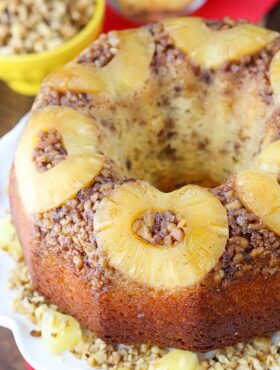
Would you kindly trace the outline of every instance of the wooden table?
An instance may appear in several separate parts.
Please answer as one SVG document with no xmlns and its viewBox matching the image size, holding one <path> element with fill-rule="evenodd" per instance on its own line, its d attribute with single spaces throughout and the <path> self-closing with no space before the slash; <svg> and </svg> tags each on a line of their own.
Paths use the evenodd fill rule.
<svg viewBox="0 0 280 370">
<path fill-rule="evenodd" d="M 13 92 L 0 82 L 0 137 L 12 128 L 25 113 L 29 111 L 33 101 L 32 98 L 21 96 Z M 25 368 L 22 361 L 11 334 L 5 329 L 0 328 L 0 370 L 24 370 Z M 280 4 L 268 15 L 267 22 L 268 27 L 276 30 L 280 30 Z"/>
<path fill-rule="evenodd" d="M 0 137 L 10 130 L 19 120 L 25 113 L 29 111 L 33 101 L 33 98 L 23 96 L 15 93 L 8 88 L 4 83 L 0 82 Z"/>
<path fill-rule="evenodd" d="M 0 137 L 10 130 L 18 121 L 23 115 L 25 113 L 29 111 L 32 104 L 33 100 L 32 98 L 22 96 L 17 94 L 13 92 L 6 86 L 1 82 L 0 83 Z M 22 359 L 15 343 L 12 335 L 10 331 L 2 328 L 0 328 L 0 370 L 24 370 L 25 368 Z"/>
</svg>

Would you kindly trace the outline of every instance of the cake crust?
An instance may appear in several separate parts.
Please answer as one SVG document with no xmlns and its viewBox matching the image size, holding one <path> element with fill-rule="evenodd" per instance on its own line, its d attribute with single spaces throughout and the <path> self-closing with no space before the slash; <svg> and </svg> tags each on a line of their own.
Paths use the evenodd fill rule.
<svg viewBox="0 0 280 370">
<path fill-rule="evenodd" d="M 39 208 L 39 212 L 28 212 L 28 196 L 21 191 L 24 179 L 16 169 L 17 160 L 24 152 L 18 152 L 10 180 L 10 198 L 12 217 L 22 245 L 35 289 L 64 311 L 74 316 L 82 324 L 107 342 L 154 344 L 203 352 L 269 333 L 280 328 L 280 238 L 276 231 L 268 227 L 263 220 L 241 202 L 235 180 L 235 173 L 246 169 L 261 151 L 280 137 L 279 109 L 268 77 L 271 60 L 280 48 L 280 37 L 272 33 L 267 36 L 265 32 L 245 24 L 246 32 L 256 32 L 261 45 L 253 45 L 251 55 L 231 55 L 231 60 L 214 60 L 209 69 L 197 64 L 204 56 L 191 60 L 184 49 L 176 46 L 175 38 L 182 42 L 181 33 L 170 35 L 163 24 L 155 24 L 133 34 L 140 46 L 140 55 L 126 82 L 117 73 L 119 64 L 130 63 L 134 45 L 127 30 L 118 40 L 118 33 L 104 36 L 62 71 L 47 79 L 34 105 L 32 117 L 52 109 L 60 115 L 75 113 L 75 117 L 86 117 L 88 125 L 98 126 L 103 133 L 95 144 L 98 166 L 90 180 L 80 184 L 79 191 L 64 199 L 64 191 L 60 192 L 60 199 L 51 208 L 53 188 L 46 187 L 47 207 Z M 214 256 L 215 248 L 209 241 L 213 240 L 211 232 L 218 236 L 222 251 L 215 255 L 215 261 L 202 277 L 189 284 L 169 289 L 163 286 L 145 284 L 134 279 L 133 268 L 118 269 L 110 258 L 110 248 L 118 247 L 113 242 L 108 251 L 99 243 L 96 216 L 106 199 L 116 203 L 111 194 L 118 188 L 144 186 L 149 191 L 148 181 L 165 192 L 179 188 L 186 183 L 194 183 L 214 188 L 203 191 L 202 216 L 206 216 L 204 239 L 198 227 L 192 235 L 191 220 L 186 213 L 185 227 L 180 228 L 175 209 L 152 209 L 143 195 L 143 210 L 125 225 L 109 225 L 110 229 L 126 227 L 134 238 L 155 248 L 176 248 L 176 243 L 184 243 L 191 234 L 197 252 L 202 245 L 209 260 Z M 46 176 L 68 160 L 67 147 L 63 147 L 63 137 L 56 126 L 58 132 L 43 133 L 44 143 L 38 143 L 32 159 Z M 201 24 L 212 32 L 224 32 L 229 43 L 236 23 L 229 22 L 222 25 Z M 171 218 L 170 223 L 149 221 L 149 214 L 156 218 L 164 214 Z M 70 178 L 75 187 L 80 178 L 78 167 Z M 94 88 L 88 81 L 103 69 Z M 203 269 L 203 263 L 197 258 L 196 270 Z M 100 91 L 100 81 L 105 83 L 107 89 Z M 45 142 L 50 143 L 51 155 L 45 147 Z M 217 209 L 224 211 L 224 223 L 220 219 L 221 213 Z M 132 191 L 127 191 L 127 198 L 131 197 Z M 85 149 L 83 158 L 89 159 Z M 168 195 L 161 192 L 162 200 Z M 161 272 L 154 271 L 157 279 Z M 238 32 L 242 35 L 242 24 Z M 220 56 L 225 52 L 222 46 Z"/>
<path fill-rule="evenodd" d="M 63 310 L 70 313 L 82 324 L 102 339 L 108 342 L 157 344 L 161 346 L 167 346 L 202 352 L 249 340 L 251 337 L 269 334 L 280 328 L 280 271 L 265 278 L 252 270 L 238 278 L 230 278 L 221 286 L 202 286 L 173 292 L 160 291 L 144 288 L 140 285 L 120 282 L 116 281 L 104 289 L 96 289 L 93 275 L 78 274 L 71 259 L 64 261 L 55 250 L 51 252 L 44 244 L 35 243 L 32 236 L 32 229 L 29 218 L 25 213 L 18 191 L 14 170 L 12 170 L 10 185 L 11 212 L 25 255 L 35 289 L 44 295 Z M 268 263 L 264 261 L 260 267 L 266 267 Z"/>
</svg>

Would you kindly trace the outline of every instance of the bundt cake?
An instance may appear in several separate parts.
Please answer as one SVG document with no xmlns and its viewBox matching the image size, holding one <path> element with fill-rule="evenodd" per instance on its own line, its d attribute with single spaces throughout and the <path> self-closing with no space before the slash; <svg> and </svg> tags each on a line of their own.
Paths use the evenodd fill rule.
<svg viewBox="0 0 280 370">
<path fill-rule="evenodd" d="M 17 147 L 10 180 L 10 196 L 12 215 L 36 289 L 64 311 L 74 316 L 86 327 L 108 342 L 133 343 L 148 343 L 199 351 L 205 351 L 269 333 L 280 328 L 280 189 L 278 178 L 280 166 L 280 34 L 247 23 L 228 20 L 221 22 L 207 21 L 197 18 L 174 18 L 137 29 L 104 34 L 76 59 L 47 77 L 33 107 L 30 118 Z"/>
</svg>

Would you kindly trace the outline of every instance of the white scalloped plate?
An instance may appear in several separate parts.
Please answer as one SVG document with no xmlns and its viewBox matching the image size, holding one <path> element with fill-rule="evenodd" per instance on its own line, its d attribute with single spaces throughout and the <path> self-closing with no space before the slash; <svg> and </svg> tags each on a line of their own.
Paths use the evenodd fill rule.
<svg viewBox="0 0 280 370">
<path fill-rule="evenodd" d="M 20 351 L 25 360 L 36 370 L 93 370 L 87 365 L 86 361 L 79 360 L 69 353 L 66 352 L 58 356 L 50 355 L 47 350 L 42 346 L 42 341 L 33 337 L 29 334 L 34 327 L 30 321 L 25 317 L 12 311 L 12 303 L 15 293 L 8 289 L 7 285 L 9 270 L 14 267 L 14 261 L 4 252 L 0 250 L 0 326 L 10 329 L 13 333 L 15 340 Z M 0 140 L 0 216 L 9 209 L 8 194 L 8 185 L 10 168 L 12 163 L 14 153 L 17 143 L 28 117 L 26 114 L 22 119 L 17 126 Z M 198 355 L 202 359 L 212 357 L 215 352 L 208 352 L 208 353 Z M 280 339 L 279 335 L 273 335 L 273 343 Z"/>
<path fill-rule="evenodd" d="M 19 350 L 28 363 L 36 370 L 88 370 L 92 369 L 87 365 L 86 361 L 79 360 L 69 353 L 65 353 L 58 356 L 50 355 L 42 345 L 42 341 L 37 338 L 31 337 L 30 332 L 34 328 L 31 322 L 25 317 L 12 311 L 12 303 L 15 293 L 7 288 L 8 274 L 9 270 L 14 267 L 14 261 L 4 252 L 0 250 L 0 326 L 6 327 L 12 331 Z M 7 211 L 9 206 L 8 199 L 8 187 L 9 173 L 14 151 L 18 140 L 21 134 L 23 128 L 27 120 L 27 116 L 25 116 L 16 127 L 0 140 L 0 215 Z"/>
</svg>

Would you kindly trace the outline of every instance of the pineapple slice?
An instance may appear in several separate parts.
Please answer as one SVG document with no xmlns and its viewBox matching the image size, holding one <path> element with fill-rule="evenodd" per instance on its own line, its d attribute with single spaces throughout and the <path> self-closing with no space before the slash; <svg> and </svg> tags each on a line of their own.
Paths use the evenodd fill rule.
<svg viewBox="0 0 280 370">
<path fill-rule="evenodd" d="M 274 174 L 264 173 L 256 171 L 243 171 L 238 174 L 236 178 L 236 190 L 241 201 L 247 209 L 255 214 L 263 220 L 264 224 L 280 236 L 280 188 L 275 175 Z"/>
<path fill-rule="evenodd" d="M 67 350 L 72 350 L 78 344 L 82 337 L 82 332 L 79 323 L 75 319 L 70 316 L 62 314 L 52 309 L 46 309 L 43 314 L 41 320 L 40 325 L 42 336 L 43 343 L 50 353 L 55 355 L 59 354 Z"/>
<path fill-rule="evenodd" d="M 118 33 L 120 40 L 120 49 L 114 58 L 105 66 L 100 68 L 89 65 L 71 63 L 52 74 L 47 80 L 47 84 L 60 91 L 65 91 L 70 90 L 79 92 L 98 93 L 102 92 L 122 96 L 134 89 L 144 80 L 148 77 L 149 68 L 153 57 L 155 46 L 151 35 L 147 29 L 138 29 L 134 30 L 123 31 Z"/>
<path fill-rule="evenodd" d="M 155 287 L 171 288 L 191 285 L 197 282 L 214 267 L 224 250 L 228 236 L 228 226 L 226 210 L 218 200 L 206 190 L 194 185 L 189 185 L 170 193 L 163 193 L 148 183 L 139 181 L 122 184 L 115 188 L 109 197 L 103 199 L 100 204 L 95 215 L 94 222 L 97 242 L 107 255 L 110 264 L 117 269 L 137 282 L 146 284 Z M 167 247 L 151 244 L 133 233 L 132 226 L 137 218 L 148 210 L 160 212 L 168 210 L 181 215 L 187 220 L 186 233 L 186 238 L 174 246 Z"/>
<path fill-rule="evenodd" d="M 277 37 L 278 33 L 250 24 L 239 24 L 230 29 L 224 30 L 212 30 L 199 18 L 190 18 L 167 19 L 164 23 L 165 28 L 174 40 L 176 46 L 184 51 L 190 58 L 194 62 L 203 68 L 218 68 L 227 61 L 236 61 L 244 55 L 249 55 L 257 52 Z"/>
<path fill-rule="evenodd" d="M 198 370 L 199 366 L 198 358 L 196 354 L 192 352 L 181 350 L 177 350 L 177 349 L 171 351 L 164 356 L 159 360 L 155 362 L 150 366 L 149 370 Z"/>
<path fill-rule="evenodd" d="M 92 182 L 94 177 L 102 170 L 104 162 L 104 156 L 98 154 L 97 149 L 102 145 L 103 151 L 110 150 L 110 145 L 91 119 L 70 108 L 66 108 L 50 106 L 34 113 L 29 122 L 18 145 L 15 156 L 15 168 L 19 191 L 25 207 L 29 212 L 42 212 L 59 206 L 68 199 L 74 196 L 78 191 L 87 186 Z M 32 153 L 38 139 L 38 130 L 47 131 L 52 128 L 55 128 L 62 134 L 64 145 L 67 151 L 67 158 L 48 171 L 42 173 L 38 172 L 32 159 Z"/>
<path fill-rule="evenodd" d="M 278 51 L 274 56 L 271 62 L 269 71 L 270 79 L 274 95 L 274 99 L 278 104 L 280 101 L 280 51 Z"/>
<path fill-rule="evenodd" d="M 264 149 L 258 156 L 256 160 L 255 168 L 260 171 L 262 172 L 266 172 L 275 174 L 276 176 L 279 174 L 280 170 L 280 140 L 277 140 Z"/>
<path fill-rule="evenodd" d="M 280 139 L 270 145 L 260 153 L 256 160 L 255 166 L 256 170 L 239 172 L 236 177 L 235 184 L 236 190 L 240 199 L 247 209 L 254 213 L 261 218 L 266 226 L 280 236 L 280 187 L 278 183 L 277 177 L 280 171 Z"/>
</svg>

